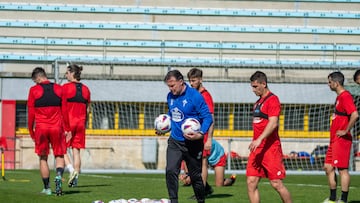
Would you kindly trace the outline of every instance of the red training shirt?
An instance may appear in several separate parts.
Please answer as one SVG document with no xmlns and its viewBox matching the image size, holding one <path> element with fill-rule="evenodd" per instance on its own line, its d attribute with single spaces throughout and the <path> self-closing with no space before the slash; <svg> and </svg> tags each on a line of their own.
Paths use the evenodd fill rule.
<svg viewBox="0 0 360 203">
<path fill-rule="evenodd" d="M 261 112 L 265 114 L 269 117 L 275 116 L 278 117 L 280 116 L 281 108 L 280 102 L 277 96 L 273 94 L 267 98 L 266 98 L 267 96 L 264 97 L 258 100 L 254 105 L 253 110 L 255 110 L 256 106 L 261 103 L 263 104 L 260 108 Z M 253 117 L 253 140 L 255 140 L 261 135 L 268 123 L 268 119 L 263 118 L 259 117 Z M 278 133 L 278 128 L 277 128 L 272 132 L 273 133 L 266 138 L 265 138 L 259 146 L 260 147 L 264 147 L 266 143 L 266 145 L 279 144 L 280 146 L 280 139 Z M 267 93 L 270 94 L 271 92 Z M 266 99 L 264 102 L 265 97 Z"/>
<path fill-rule="evenodd" d="M 47 80 L 41 83 L 42 84 L 37 84 L 31 87 L 29 91 L 28 99 L 27 103 L 28 109 L 28 127 L 31 137 L 34 138 L 34 123 L 36 128 L 57 128 L 62 126 L 61 100 L 62 94 L 62 90 L 61 86 L 55 83 L 51 83 L 51 82 Z M 44 88 L 50 88 L 52 84 L 53 91 L 49 90 L 45 95 L 44 93 Z M 60 100 L 60 105 L 56 100 Z"/>
<path fill-rule="evenodd" d="M 332 123 L 330 129 L 330 136 L 331 140 L 332 140 L 337 137 L 336 135 L 336 131 L 339 130 L 345 130 L 347 127 L 349 121 L 349 117 L 354 111 L 358 111 L 354 103 L 353 98 L 349 91 L 344 91 L 338 95 L 336 99 L 335 105 L 335 109 L 339 112 L 345 113 L 349 116 L 344 116 L 338 115 L 334 113 L 332 117 Z M 349 131 L 346 137 L 350 139 L 351 139 L 351 135 Z"/>
<path fill-rule="evenodd" d="M 87 107 L 90 102 L 90 93 L 89 88 L 85 85 L 81 83 L 77 82 L 70 82 L 63 85 L 63 92 L 62 103 L 64 114 L 64 123 L 65 131 L 70 131 L 70 125 L 85 124 L 87 115 Z"/>
</svg>

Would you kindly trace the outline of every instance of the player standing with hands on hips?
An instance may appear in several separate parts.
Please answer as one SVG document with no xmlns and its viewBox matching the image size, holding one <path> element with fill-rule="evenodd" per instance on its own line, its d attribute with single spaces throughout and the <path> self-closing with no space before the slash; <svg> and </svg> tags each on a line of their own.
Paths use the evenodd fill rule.
<svg viewBox="0 0 360 203">
<path fill-rule="evenodd" d="M 40 67 L 36 67 L 32 73 L 32 80 L 37 84 L 30 88 L 28 96 L 27 107 L 28 105 L 28 128 L 31 137 L 35 143 L 35 153 L 39 156 L 40 164 L 40 173 L 45 188 L 40 193 L 47 195 L 51 195 L 52 193 L 49 182 L 50 174 L 48 162 L 48 158 L 50 147 L 51 145 L 55 159 L 56 174 L 55 181 L 55 192 L 57 196 L 62 195 L 62 177 L 64 170 L 64 155 L 66 152 L 66 146 L 63 128 L 63 123 L 61 105 L 62 90 L 61 86 L 48 80 L 45 70 Z"/>
<path fill-rule="evenodd" d="M 70 174 L 68 182 L 68 186 L 71 187 L 77 186 L 78 176 L 80 172 L 81 166 L 80 149 L 85 149 L 85 136 L 86 122 L 87 116 L 89 112 L 90 96 L 90 92 L 88 87 L 80 82 L 81 78 L 80 76 L 83 68 L 75 64 L 72 64 L 67 67 L 66 77 L 69 82 L 63 85 L 63 93 L 62 106 L 64 117 L 64 125 L 66 137 L 67 147 L 72 149 L 73 160 L 71 161 L 69 156 L 66 153 L 65 158 L 66 167 L 69 169 Z M 72 162 L 74 166 L 71 164 Z"/>
<path fill-rule="evenodd" d="M 350 176 L 348 170 L 350 156 L 352 143 L 352 137 L 350 132 L 359 116 L 351 94 L 343 87 L 344 83 L 344 75 L 340 72 L 334 72 L 328 75 L 328 86 L 332 91 L 336 92 L 337 96 L 335 103 L 335 107 L 330 128 L 330 141 L 327 153 L 326 154 L 324 168 L 327 176 L 330 189 L 330 197 L 323 202 L 326 203 L 332 203 L 336 201 L 336 196 L 337 180 L 335 170 L 337 167 L 341 180 L 341 186 L 342 194 L 340 200 L 336 202 L 346 203 L 348 195 L 350 182 Z"/>
<path fill-rule="evenodd" d="M 211 113 L 210 113 L 207 105 L 199 92 L 185 83 L 183 75 L 177 70 L 171 70 L 165 76 L 164 80 L 170 91 L 167 96 L 168 114 L 171 118 L 171 129 L 170 136 L 168 140 L 168 144 L 166 158 L 166 180 L 169 197 L 172 203 L 178 203 L 179 174 L 182 160 L 186 162 L 192 182 L 192 186 L 198 203 L 202 203 L 205 202 L 205 190 L 201 174 L 202 168 L 203 136 L 209 129 L 213 121 Z M 201 128 L 199 132 L 184 134 L 181 129 L 182 122 L 188 118 L 194 118 L 201 122 Z M 155 132 L 159 135 L 163 133 Z"/>
<path fill-rule="evenodd" d="M 290 193 L 284 185 L 282 181 L 286 176 L 285 169 L 282 159 L 283 154 L 282 151 L 280 139 L 278 133 L 278 125 L 281 107 L 278 97 L 271 92 L 268 87 L 266 74 L 260 71 L 256 71 L 250 78 L 252 90 L 255 94 L 255 95 L 260 97 L 253 107 L 253 139 L 249 146 L 250 154 L 248 160 L 246 172 L 247 180 L 247 186 L 249 199 L 251 203 L 260 203 L 260 195 L 258 187 L 258 184 L 261 178 L 268 178 L 272 187 L 277 191 L 284 203 L 291 203 L 292 201 Z"/>
</svg>

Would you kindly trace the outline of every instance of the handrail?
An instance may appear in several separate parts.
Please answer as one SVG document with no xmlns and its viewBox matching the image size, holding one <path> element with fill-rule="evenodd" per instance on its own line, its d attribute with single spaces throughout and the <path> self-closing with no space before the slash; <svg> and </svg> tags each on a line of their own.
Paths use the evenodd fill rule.
<svg viewBox="0 0 360 203">
<path fill-rule="evenodd" d="M 81 61 L 79 62 L 89 61 L 89 63 L 113 64 L 134 65 L 158 65 L 162 66 L 166 65 L 179 66 L 192 66 L 223 67 L 278 67 L 283 66 L 297 68 L 320 68 L 339 67 L 356 68 L 360 66 L 360 60 L 338 60 L 335 62 L 331 60 L 291 60 L 259 59 L 233 58 L 203 58 L 187 57 L 189 58 L 181 57 L 163 57 L 155 56 L 149 57 L 127 56 L 119 57 L 96 55 L 71 55 L 35 54 L 23 53 L 25 54 L 17 53 L 0 53 L 0 61 L 39 61 L 43 62 L 66 61 Z"/>
<path fill-rule="evenodd" d="M 0 11 L 25 11 L 48 12 L 60 12 L 83 13 L 96 13 L 119 14 L 138 14 L 161 15 L 185 15 L 208 16 L 220 16 L 243 17 L 277 17 L 296 18 L 300 17 L 311 18 L 325 18 L 348 19 L 360 19 L 360 12 L 326 11 L 288 10 L 260 9 L 235 9 L 213 8 L 193 8 L 177 7 L 173 8 L 167 7 L 145 7 L 123 6 L 99 5 L 91 5 L 61 4 L 24 3 L 16 3 L 0 2 Z M 331 2 L 355 3 L 359 3 L 360 0 L 328 1 L 324 0 L 320 2 L 333 3 Z M 305 1 L 308 2 L 318 2 L 320 1 Z"/>
<path fill-rule="evenodd" d="M 96 21 L 92 22 L 86 21 L 48 21 L 40 20 L 42 21 L 26 20 L 0 20 L 0 27 L 10 28 L 8 27 L 17 28 L 32 28 L 55 29 L 88 29 L 111 30 L 141 30 L 164 31 L 184 31 L 195 32 L 193 31 L 202 32 L 224 32 L 247 33 L 281 33 L 304 34 L 316 34 L 339 35 L 360 35 L 360 27 L 350 27 L 346 28 L 338 27 L 329 27 L 307 26 L 300 27 L 296 26 L 276 26 L 260 25 L 256 26 L 250 25 L 223 25 L 201 24 L 187 24 L 143 23 L 136 22 L 132 23 L 116 22 L 102 22 Z"/>
<path fill-rule="evenodd" d="M 183 48 L 206 49 L 219 49 L 242 50 L 274 50 L 297 51 L 360 51 L 360 44 L 341 44 L 319 43 L 293 43 L 247 42 L 228 42 L 224 41 L 220 42 L 212 41 L 173 41 L 151 40 L 127 40 L 105 39 L 94 39 L 62 38 L 29 37 L 14 37 L 0 36 L 0 44 L 21 45 L 30 45 L 53 46 L 68 46 L 113 47 L 131 47 L 154 48 Z"/>
</svg>

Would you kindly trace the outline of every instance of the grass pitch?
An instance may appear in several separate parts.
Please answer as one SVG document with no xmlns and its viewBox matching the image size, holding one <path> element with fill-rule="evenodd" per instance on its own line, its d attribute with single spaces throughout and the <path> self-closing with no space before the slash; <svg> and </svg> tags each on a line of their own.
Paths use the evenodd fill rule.
<svg viewBox="0 0 360 203">
<path fill-rule="evenodd" d="M 54 195 L 48 196 L 38 194 L 42 189 L 42 182 L 38 170 L 11 170 L 6 172 L 5 176 L 7 180 L 5 181 L 0 180 L 0 202 L 6 203 L 39 202 L 56 203 L 54 202 L 79 203 L 90 203 L 96 200 L 101 200 L 105 202 L 121 198 L 126 199 L 134 198 L 138 199 L 145 198 L 155 199 L 168 198 L 167 193 L 164 174 L 80 174 L 78 187 L 72 188 L 68 188 L 65 179 L 63 189 L 64 195 L 59 197 Z M 326 175 L 288 175 L 284 182 L 291 193 L 294 203 L 313 203 L 322 202 L 329 194 Z M 235 184 L 229 187 L 214 188 L 214 194 L 205 201 L 208 203 L 223 203 L 248 202 L 245 177 L 244 175 L 238 175 Z M 267 179 L 263 179 L 259 185 L 259 188 L 262 202 L 281 202 L 279 196 L 271 187 Z M 351 175 L 351 186 L 349 196 L 349 203 L 360 203 L 360 175 Z M 192 187 L 179 186 L 179 202 L 196 202 L 187 198 L 193 195 Z M 54 176 L 54 172 L 51 173 L 51 186 L 53 190 L 55 186 L 53 180 Z M 214 176 L 210 175 L 209 182 L 212 186 L 214 183 Z M 338 196 L 342 189 L 338 188 Z M 67 179 L 68 173 L 63 175 Z"/>
</svg>

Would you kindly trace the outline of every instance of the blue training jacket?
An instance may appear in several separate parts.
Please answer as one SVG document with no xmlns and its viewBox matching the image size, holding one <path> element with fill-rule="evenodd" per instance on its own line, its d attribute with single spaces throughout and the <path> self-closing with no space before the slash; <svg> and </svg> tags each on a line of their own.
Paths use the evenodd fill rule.
<svg viewBox="0 0 360 203">
<path fill-rule="evenodd" d="M 204 99 L 200 93 L 195 89 L 191 87 L 186 83 L 186 88 L 184 92 L 180 95 L 174 95 L 170 92 L 168 93 L 167 98 L 167 102 L 169 111 L 168 113 L 171 118 L 171 131 L 170 136 L 174 139 L 180 141 L 184 141 L 185 139 L 181 130 L 181 126 L 185 119 L 190 118 L 194 118 L 200 121 L 201 125 L 201 132 L 206 133 L 213 121 L 212 116 Z"/>
</svg>

